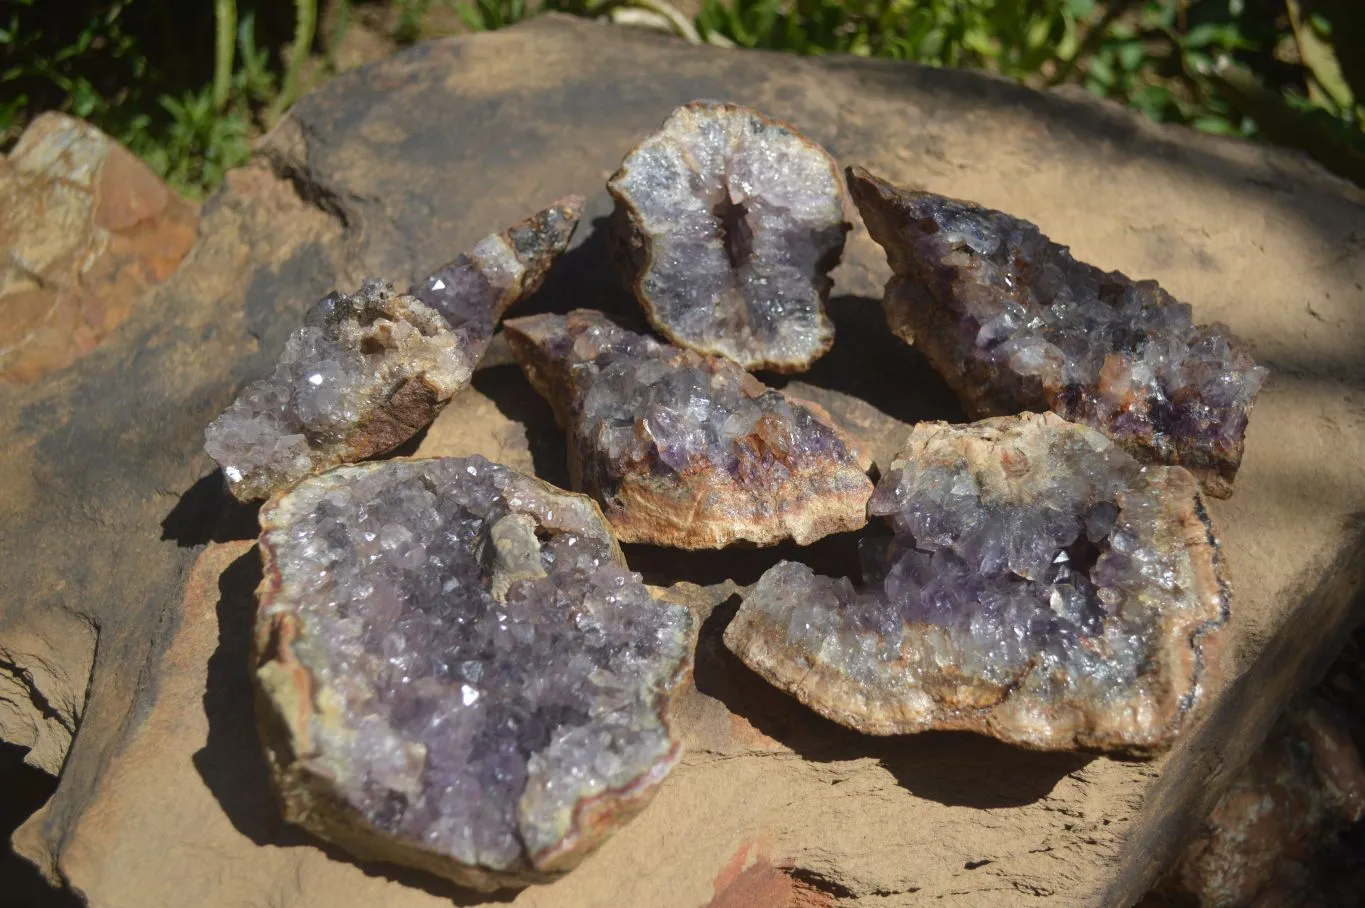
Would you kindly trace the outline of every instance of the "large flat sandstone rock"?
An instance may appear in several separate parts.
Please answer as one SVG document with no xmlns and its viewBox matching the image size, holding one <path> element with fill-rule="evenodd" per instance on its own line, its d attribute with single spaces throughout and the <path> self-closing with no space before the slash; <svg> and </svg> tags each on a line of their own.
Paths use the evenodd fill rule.
<svg viewBox="0 0 1365 908">
<path fill-rule="evenodd" d="M 691 554 L 628 548 L 631 565 L 693 606 L 703 620 L 695 683 L 676 717 L 689 752 L 650 808 L 565 880 L 506 897 L 523 906 L 1069 905 L 1128 904 L 1140 897 L 1223 786 L 1255 749 L 1293 689 L 1321 668 L 1349 621 L 1365 572 L 1361 517 L 1365 514 L 1365 327 L 1365 205 L 1359 192 L 1278 151 L 1154 127 L 1091 101 L 1036 94 L 980 75 L 866 61 L 818 60 L 702 49 L 550 16 L 505 32 L 429 44 L 341 79 L 306 99 L 205 208 L 198 244 L 178 273 L 77 363 L 20 388 L 0 388 L 0 449 L 9 468 L 0 480 L 0 641 L 14 719 L 45 715 L 55 697 L 80 724 L 68 754 L 53 734 L 43 765 L 65 762 L 56 796 L 14 836 L 19 851 L 96 906 L 267 903 L 282 906 L 481 904 L 479 897 L 411 873 L 360 864 L 279 823 L 252 725 L 246 660 L 255 582 L 254 513 L 229 504 L 200 449 L 201 430 L 246 381 L 266 371 L 304 307 L 335 285 L 350 289 L 369 273 L 407 282 L 545 200 L 580 191 L 590 200 L 576 244 L 521 313 L 594 305 L 634 312 L 605 265 L 606 180 L 626 151 L 678 104 L 701 96 L 740 101 L 792 122 L 846 163 L 862 164 L 892 180 L 978 201 L 1029 218 L 1088 262 L 1159 280 L 1204 320 L 1226 320 L 1273 371 L 1253 416 L 1235 497 L 1210 506 L 1222 531 L 1235 592 L 1225 671 L 1208 714 L 1166 757 L 1149 763 L 1027 752 L 965 734 L 868 739 L 823 722 L 749 673 L 719 644 L 738 589 L 791 550 Z M 882 326 L 876 301 L 887 272 L 882 254 L 859 226 L 836 276 L 834 351 L 787 386 L 824 405 L 886 464 L 915 419 L 961 417 L 941 381 Z M 563 442 L 547 407 L 497 351 L 411 454 L 479 454 L 564 482 Z M 848 539 L 833 538 L 800 555 L 821 571 L 840 571 L 852 554 Z M 94 662 L 87 698 L 82 659 Z"/>
</svg>

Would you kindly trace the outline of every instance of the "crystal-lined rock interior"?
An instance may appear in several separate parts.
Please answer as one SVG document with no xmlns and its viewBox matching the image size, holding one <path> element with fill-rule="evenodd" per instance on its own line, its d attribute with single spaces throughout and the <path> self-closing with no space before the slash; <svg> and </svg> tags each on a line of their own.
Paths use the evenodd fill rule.
<svg viewBox="0 0 1365 908">
<path fill-rule="evenodd" d="M 551 402 L 558 423 L 567 430 L 573 486 L 598 499 L 619 540 L 691 548 L 719 548 L 741 540 L 765 546 L 790 538 L 801 544 L 863 526 L 872 485 L 856 442 L 814 407 L 766 387 L 731 360 L 688 351 L 621 328 L 596 311 L 578 310 L 566 316 L 542 315 L 509 320 L 504 328 L 513 354 L 537 390 Z"/>
<path fill-rule="evenodd" d="M 338 468 L 304 481 L 263 509 L 261 547 L 266 568 L 257 623 L 257 687 L 263 736 L 287 818 L 363 857 L 420 867 L 482 890 L 545 881 L 571 868 L 645 804 L 680 755 L 666 718 L 671 701 L 690 670 L 693 623 L 688 609 L 652 597 L 637 575 L 629 572 L 594 503 L 477 457 L 378 463 Z"/>
<path fill-rule="evenodd" d="M 840 261 L 849 224 L 844 216 L 845 194 L 837 165 L 824 149 L 788 125 L 750 109 L 727 103 L 696 101 L 676 109 L 659 130 L 632 151 L 607 186 L 616 201 L 614 228 L 624 274 L 655 328 L 673 342 L 706 353 L 724 355 L 749 368 L 791 372 L 806 369 L 833 343 L 833 327 L 823 308 L 832 285 L 827 273 Z"/>
<path fill-rule="evenodd" d="M 582 197 L 567 197 L 502 233 L 491 235 L 403 295 L 383 280 L 370 279 L 354 294 L 331 293 L 306 312 L 302 326 L 291 334 L 272 374 L 249 385 L 205 431 L 205 451 L 221 465 L 230 493 L 243 502 L 264 498 L 330 466 L 381 454 L 408 440 L 436 417 L 454 393 L 467 384 L 506 308 L 538 288 L 553 261 L 566 248 L 582 209 Z"/>
<path fill-rule="evenodd" d="M 885 248 L 894 273 L 885 295 L 886 314 L 892 329 L 923 352 L 976 416 L 991 416 L 1046 409 L 1101 430 L 1145 462 L 1183 465 L 1196 474 L 1210 495 L 1227 498 L 1240 464 L 1249 412 L 1267 371 L 1253 362 L 1249 350 L 1224 324 L 1195 325 L 1191 307 L 1172 298 L 1153 281 L 1138 281 L 1078 261 L 1029 222 L 977 204 L 895 186 L 859 168 L 849 168 L 849 187 L 873 238 Z"/>
<path fill-rule="evenodd" d="M 1181 468 L 1142 466 L 1101 434 L 1050 414 L 995 418 L 964 426 L 921 422 L 876 489 L 868 510 L 890 520 L 893 536 L 862 540 L 863 589 L 846 578 L 819 577 L 803 564 L 784 562 L 764 573 L 725 632 L 725 643 L 755 671 L 836 722 L 877 735 L 953 728 L 984 732 L 1019 745 L 1042 749 L 1090 749 L 1145 754 L 1167 747 L 1201 701 L 1217 668 L 1217 641 L 1227 617 L 1227 594 L 1217 543 L 1191 473 Z"/>
</svg>

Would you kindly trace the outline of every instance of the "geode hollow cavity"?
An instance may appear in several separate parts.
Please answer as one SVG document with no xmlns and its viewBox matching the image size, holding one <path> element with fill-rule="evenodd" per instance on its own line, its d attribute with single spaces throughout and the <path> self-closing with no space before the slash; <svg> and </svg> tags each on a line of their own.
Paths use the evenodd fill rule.
<svg viewBox="0 0 1365 908">
<path fill-rule="evenodd" d="M 896 187 L 859 168 L 848 169 L 849 187 L 872 237 L 885 248 L 894 273 L 883 301 L 891 330 L 918 347 L 977 417 L 1046 410 L 1102 430 L 1143 462 L 1183 465 L 1197 475 L 1209 495 L 1228 497 L 1241 460 L 1248 415 L 1267 370 L 1254 363 L 1247 348 L 1224 324 L 1194 325 L 1190 307 L 1173 299 L 1152 280 L 1139 281 L 1077 261 L 1030 222 L 965 201 Z"/>
<path fill-rule="evenodd" d="M 725 644 L 750 667 L 818 712 L 846 726 L 877 735 L 937 729 L 968 729 L 1036 749 L 1093 749 L 1145 755 L 1166 748 L 1205 698 L 1217 666 L 1217 645 L 1229 608 L 1216 540 L 1192 474 L 1180 467 L 1143 466 L 1104 436 L 1049 413 L 996 418 L 965 426 L 920 423 L 876 490 L 868 510 L 890 519 L 893 537 L 862 540 L 864 587 L 857 590 L 848 579 L 814 575 L 806 566 L 784 561 L 764 574 L 725 632 Z"/>
<path fill-rule="evenodd" d="M 849 225 L 844 216 L 845 193 L 836 163 L 824 149 L 789 126 L 750 109 L 727 103 L 696 101 L 674 110 L 662 127 L 633 150 L 607 185 L 617 204 L 613 228 L 622 268 L 653 326 L 674 343 L 702 352 L 726 356 L 748 368 L 791 372 L 803 370 L 832 346 L 834 329 L 823 308 L 832 284 L 827 273 L 839 262 Z"/>
<path fill-rule="evenodd" d="M 514 356 L 538 391 L 550 401 L 560 425 L 567 429 L 571 483 L 599 501 L 619 540 L 694 549 L 722 547 L 740 541 L 769 546 L 789 537 L 804 545 L 831 533 L 858 529 L 866 523 L 866 504 L 873 487 L 857 444 L 814 405 L 800 402 L 762 384 L 731 360 L 682 349 L 618 327 L 598 312 L 579 310 L 566 316 L 540 315 L 508 320 L 504 331 Z"/>
<path fill-rule="evenodd" d="M 595 503 L 475 456 L 342 466 L 304 481 L 266 505 L 261 515 L 264 570 L 255 638 L 258 719 L 285 817 L 360 857 L 417 867 L 482 890 L 545 881 L 570 869 L 645 805 L 680 756 L 667 713 L 690 670 L 693 620 L 685 607 L 654 599 L 636 574 L 629 573 Z"/>
<path fill-rule="evenodd" d="M 454 394 L 468 383 L 504 311 L 539 287 L 553 261 L 566 247 L 582 210 L 582 197 L 567 197 L 502 233 L 490 235 L 403 295 L 386 282 L 371 278 L 354 294 L 331 293 L 306 312 L 302 326 L 291 334 L 273 374 L 249 385 L 205 431 L 205 450 L 221 467 L 231 493 L 242 502 L 265 498 L 333 465 L 360 460 L 392 450 L 432 422 Z"/>
</svg>

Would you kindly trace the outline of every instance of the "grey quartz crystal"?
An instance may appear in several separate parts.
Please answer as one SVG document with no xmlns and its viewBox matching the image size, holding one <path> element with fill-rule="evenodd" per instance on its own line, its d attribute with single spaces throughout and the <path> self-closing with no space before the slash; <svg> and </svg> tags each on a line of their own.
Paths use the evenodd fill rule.
<svg viewBox="0 0 1365 908">
<path fill-rule="evenodd" d="M 1103 431 L 1143 462 L 1178 464 L 1192 470 L 1211 496 L 1228 497 L 1241 460 L 1249 413 L 1267 371 L 1253 362 L 1249 349 L 1222 324 L 1196 325 L 1189 306 L 1174 299 L 1151 280 L 1137 280 L 1081 262 L 1027 221 L 966 201 L 897 187 L 858 168 L 848 170 L 849 186 L 873 238 L 885 248 L 894 273 L 883 300 L 891 330 L 917 347 L 953 387 L 971 413 L 980 417 L 1046 409 Z"/>
<path fill-rule="evenodd" d="M 792 372 L 806 369 L 833 343 L 833 327 L 823 308 L 832 284 L 827 273 L 839 262 L 849 225 L 845 219 L 845 192 L 836 163 L 824 149 L 789 126 L 750 109 L 727 103 L 696 101 L 674 110 L 660 129 L 631 151 L 607 186 L 616 201 L 614 228 L 621 264 L 652 325 L 673 342 L 706 353 L 727 356 L 747 368 Z"/>
<path fill-rule="evenodd" d="M 741 540 L 765 546 L 790 538 L 804 545 L 829 534 L 863 527 L 872 486 L 858 443 L 816 406 L 767 387 L 730 360 L 685 350 L 621 328 L 597 312 L 580 310 L 565 316 L 541 315 L 509 320 L 504 327 L 511 351 L 538 391 L 550 401 L 560 425 L 567 428 L 571 484 L 599 500 L 619 540 L 689 548 L 719 548 Z"/>
<path fill-rule="evenodd" d="M 1228 598 L 1217 542 L 1193 475 L 1179 467 L 1143 466 L 1100 433 L 1048 413 L 996 418 L 969 425 L 919 423 L 873 495 L 869 511 L 889 519 L 893 536 L 862 540 L 863 584 L 815 574 L 804 565 L 784 561 L 764 574 L 724 633 L 726 645 L 759 674 L 830 719 L 870 734 L 894 734 L 936 729 L 972 730 L 1036 749 L 1093 749 L 1143 755 L 1165 749 L 1207 698 L 1217 675 L 1219 638 L 1228 616 Z"/>
<path fill-rule="evenodd" d="M 340 467 L 302 482 L 263 508 L 260 544 L 264 566 L 255 639 L 257 711 L 269 762 L 286 818 L 364 858 L 417 867 L 482 890 L 547 881 L 567 871 L 644 806 L 679 758 L 680 747 L 669 726 L 669 706 L 690 673 L 693 621 L 687 608 L 654 598 L 624 560 L 593 501 L 475 457 L 373 463 Z"/>
<path fill-rule="evenodd" d="M 454 394 L 468 383 L 505 309 L 538 288 L 553 261 L 566 247 L 582 210 L 582 197 L 566 197 L 502 233 L 490 235 L 403 295 L 382 280 L 368 279 L 355 294 L 330 293 L 305 314 L 302 326 L 291 334 L 271 375 L 250 384 L 205 431 L 205 450 L 221 467 L 230 492 L 242 502 L 265 498 L 333 465 L 361 460 L 394 449 L 430 423 Z"/>
</svg>

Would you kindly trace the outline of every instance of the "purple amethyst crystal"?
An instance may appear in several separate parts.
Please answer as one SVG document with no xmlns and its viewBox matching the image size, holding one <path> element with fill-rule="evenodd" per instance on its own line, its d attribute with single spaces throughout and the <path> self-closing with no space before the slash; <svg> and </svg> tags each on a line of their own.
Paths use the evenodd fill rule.
<svg viewBox="0 0 1365 908">
<path fill-rule="evenodd" d="M 1153 281 L 1138 281 L 1078 261 L 1029 222 L 968 202 L 893 186 L 859 168 L 849 168 L 849 186 L 873 238 L 886 249 L 894 275 L 886 290 L 885 307 L 891 329 L 921 350 L 976 416 L 1047 410 L 1101 430 L 1143 462 L 1184 465 L 1198 476 L 1209 495 L 1228 497 L 1240 462 L 1249 411 L 1266 372 L 1224 324 L 1195 325 L 1190 307 L 1173 299 Z"/>
<path fill-rule="evenodd" d="M 693 620 L 686 608 L 653 599 L 637 574 L 631 574 L 593 502 L 476 457 L 390 462 L 341 467 L 304 481 L 266 506 L 261 515 L 265 579 L 259 591 L 255 676 L 262 733 L 286 817 L 359 856 L 419 867 L 484 890 L 543 881 L 569 869 L 644 806 L 680 756 L 666 713 L 690 669 Z"/>
<path fill-rule="evenodd" d="M 724 103 L 695 101 L 676 109 L 659 130 L 631 152 L 607 185 L 617 204 L 615 228 L 629 282 L 655 328 L 676 344 L 706 353 L 727 356 L 749 369 L 801 371 L 830 348 L 834 330 L 823 309 L 832 284 L 827 274 L 839 262 L 849 225 L 844 218 L 844 190 L 836 164 L 824 149 L 789 126 L 750 109 Z"/>
<path fill-rule="evenodd" d="M 434 419 L 454 393 L 467 384 L 505 309 L 538 288 L 553 260 L 564 250 L 577 222 L 584 200 L 569 196 L 501 234 L 490 235 L 404 295 L 384 281 L 368 279 L 355 294 L 332 293 L 313 306 L 288 341 L 273 374 L 251 384 L 205 431 L 205 451 L 220 464 L 230 492 L 241 501 L 265 498 L 326 467 L 384 453 L 405 442 Z"/>
<path fill-rule="evenodd" d="M 504 327 L 512 352 L 538 391 L 551 402 L 559 424 L 568 430 L 572 485 L 597 499 L 620 540 L 690 548 L 717 548 L 742 540 L 766 546 L 790 538 L 804 545 L 830 533 L 858 529 L 866 523 L 866 503 L 873 490 L 855 442 L 815 408 L 764 386 L 732 361 L 675 347 L 618 327 L 597 312 L 581 310 L 565 316 L 543 315 L 510 320 Z"/>
<path fill-rule="evenodd" d="M 1181 467 L 1142 466 L 1101 434 L 1050 414 L 997 418 L 966 426 L 921 422 L 878 486 L 868 510 L 889 520 L 894 535 L 862 541 L 864 587 L 856 588 L 848 579 L 819 576 L 800 563 L 782 562 L 763 575 L 724 634 L 727 645 L 755 671 L 830 719 L 868 733 L 888 734 L 966 728 L 1036 749 L 1096 749 L 1144 754 L 1165 748 L 1200 704 L 1217 667 L 1217 640 L 1227 617 L 1227 595 L 1216 542 L 1192 475 Z"/>
</svg>

